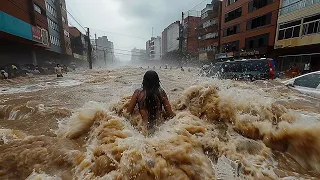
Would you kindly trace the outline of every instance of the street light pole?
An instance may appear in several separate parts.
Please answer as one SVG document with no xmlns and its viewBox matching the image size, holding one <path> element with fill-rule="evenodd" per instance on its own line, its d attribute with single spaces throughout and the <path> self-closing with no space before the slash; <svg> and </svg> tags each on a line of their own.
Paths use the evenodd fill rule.
<svg viewBox="0 0 320 180">
<path fill-rule="evenodd" d="M 91 29 L 87 28 L 87 33 L 88 47 L 88 55 L 87 59 L 89 63 L 89 68 L 92 69 L 92 50 L 90 38 L 90 30 Z"/>
</svg>

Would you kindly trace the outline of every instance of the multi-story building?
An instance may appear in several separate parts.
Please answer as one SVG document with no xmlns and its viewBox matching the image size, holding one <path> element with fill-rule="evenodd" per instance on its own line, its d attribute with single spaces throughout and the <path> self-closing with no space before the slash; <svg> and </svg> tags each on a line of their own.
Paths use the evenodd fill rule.
<svg viewBox="0 0 320 180">
<path fill-rule="evenodd" d="M 205 8 L 201 11 L 201 21 L 199 26 L 197 29 L 197 31 L 199 39 L 199 60 L 202 61 L 213 61 L 215 58 L 215 54 L 217 54 L 219 50 L 220 46 L 220 39 L 221 35 L 219 34 L 220 30 L 221 22 L 220 23 L 221 15 L 221 1 L 216 0 L 212 0 L 211 4 L 207 4 Z"/>
<path fill-rule="evenodd" d="M 222 8 L 221 31 L 222 36 L 220 39 L 221 48 L 220 49 L 223 53 L 227 53 L 228 56 L 233 56 L 236 58 L 251 58 L 268 57 L 272 58 L 275 56 L 273 48 L 274 46 L 274 39 L 276 30 L 279 4 L 280 0 L 223 0 Z"/>
<path fill-rule="evenodd" d="M 282 0 L 280 5 L 280 9 L 278 18 L 277 31 L 275 39 L 275 43 L 274 47 L 276 50 L 278 56 L 278 66 L 279 70 L 288 70 L 293 64 L 297 64 L 300 69 L 303 69 L 304 65 L 310 63 L 311 70 L 319 70 L 320 68 L 320 0 L 302 0 L 296 1 L 286 0 Z"/>
<path fill-rule="evenodd" d="M 146 50 L 134 48 L 134 49 L 131 50 L 131 61 L 136 63 L 137 62 L 146 62 L 149 58 L 147 56 Z"/>
<path fill-rule="evenodd" d="M 50 47 L 50 51 L 57 53 L 62 53 L 62 49 L 61 38 L 60 34 L 64 32 L 61 32 L 61 28 L 59 22 L 58 9 L 57 7 L 58 1 L 45 0 L 46 10 L 48 26 L 49 26 Z M 58 54 L 52 54 L 57 56 L 54 58 L 58 58 Z"/>
<path fill-rule="evenodd" d="M 180 25 L 180 21 L 177 21 L 173 23 L 166 28 L 164 30 L 162 33 L 162 55 L 166 55 L 169 52 L 175 51 L 179 49 L 179 39 L 178 41 L 179 35 Z"/>
<path fill-rule="evenodd" d="M 60 30 L 60 40 L 62 47 L 62 53 L 65 55 L 72 56 L 71 42 L 70 38 L 68 22 L 67 15 L 66 5 L 65 0 L 56 0 L 57 5 L 58 9 L 58 19 Z"/>
<path fill-rule="evenodd" d="M 6 0 L 2 0 L 0 7 L 0 52 L 0 66 L 3 66 L 9 63 L 24 64 L 37 64 L 37 52 L 48 48 L 48 32 L 47 34 L 48 25 L 46 21 L 45 5 L 43 0 L 22 0 L 18 1 Z"/>
<path fill-rule="evenodd" d="M 160 60 L 162 56 L 162 39 L 159 35 L 158 37 L 152 37 L 150 41 L 149 39 L 146 43 L 146 47 L 147 55 L 148 56 L 150 60 Z"/>
<path fill-rule="evenodd" d="M 109 63 L 114 61 L 114 47 L 113 42 L 109 41 L 107 36 L 101 36 L 103 37 L 98 37 L 98 39 L 94 40 L 92 45 L 95 50 L 94 54 L 96 59 L 94 63 L 99 66 L 103 65 L 107 65 L 108 61 Z"/>
<path fill-rule="evenodd" d="M 198 56 L 198 45 L 199 43 L 198 38 L 198 34 L 196 30 L 198 27 L 201 19 L 200 17 L 200 13 L 197 12 L 199 11 L 189 11 L 185 14 L 187 15 L 183 23 L 183 35 L 184 39 L 183 46 L 183 51 L 189 53 L 189 54 L 194 56 Z"/>
<path fill-rule="evenodd" d="M 73 57 L 78 60 L 82 60 L 78 62 L 80 63 L 81 65 L 82 61 L 87 61 L 87 50 L 88 44 L 87 46 L 86 36 L 79 31 L 76 27 L 69 27 L 69 31 L 71 42 L 71 48 L 73 53 Z"/>
</svg>

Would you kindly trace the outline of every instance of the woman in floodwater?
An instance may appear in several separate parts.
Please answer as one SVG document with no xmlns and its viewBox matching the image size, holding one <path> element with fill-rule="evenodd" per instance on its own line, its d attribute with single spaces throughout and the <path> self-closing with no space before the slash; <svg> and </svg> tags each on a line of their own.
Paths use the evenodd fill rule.
<svg viewBox="0 0 320 180">
<path fill-rule="evenodd" d="M 147 71 L 144 76 L 142 86 L 142 88 L 136 90 L 133 95 L 129 104 L 128 105 L 127 109 L 130 114 L 132 114 L 137 103 L 138 104 L 139 110 L 143 120 L 148 124 L 147 126 L 148 130 L 152 130 L 157 123 L 155 121 L 159 120 L 164 109 L 168 117 L 173 117 L 174 115 L 170 104 L 167 96 L 164 90 L 160 86 L 160 82 L 158 74 L 154 71 Z"/>
</svg>

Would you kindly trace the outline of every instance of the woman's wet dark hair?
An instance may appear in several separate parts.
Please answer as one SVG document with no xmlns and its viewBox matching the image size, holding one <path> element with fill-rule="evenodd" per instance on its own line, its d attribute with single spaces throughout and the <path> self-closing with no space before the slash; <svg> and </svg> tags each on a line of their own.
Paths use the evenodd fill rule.
<svg viewBox="0 0 320 180">
<path fill-rule="evenodd" d="M 146 96 L 145 101 L 146 108 L 148 112 L 148 128 L 153 128 L 156 117 L 157 109 L 158 109 L 157 104 L 156 96 L 159 94 L 160 82 L 158 74 L 154 71 L 150 70 L 145 73 L 143 80 L 143 88 L 146 92 Z"/>
</svg>

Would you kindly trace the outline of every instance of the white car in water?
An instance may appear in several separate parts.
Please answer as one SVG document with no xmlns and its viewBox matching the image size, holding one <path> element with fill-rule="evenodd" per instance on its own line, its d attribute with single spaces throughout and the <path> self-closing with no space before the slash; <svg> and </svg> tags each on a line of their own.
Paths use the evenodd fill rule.
<svg viewBox="0 0 320 180">
<path fill-rule="evenodd" d="M 315 71 L 317 72 L 314 72 L 302 75 L 291 79 L 283 82 L 284 84 L 290 88 L 294 89 L 304 94 L 306 94 L 316 98 L 319 98 L 320 100 L 320 71 Z"/>
</svg>

